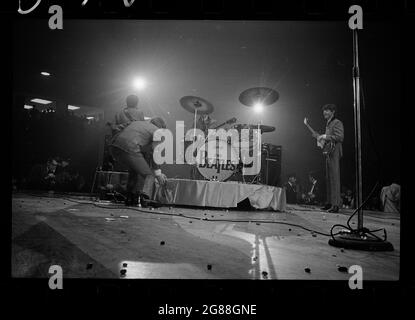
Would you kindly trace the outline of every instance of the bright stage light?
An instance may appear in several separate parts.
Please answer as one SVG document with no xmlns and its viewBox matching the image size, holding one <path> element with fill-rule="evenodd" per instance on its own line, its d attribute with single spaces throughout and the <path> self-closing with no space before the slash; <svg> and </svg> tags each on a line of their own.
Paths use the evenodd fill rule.
<svg viewBox="0 0 415 320">
<path fill-rule="evenodd" d="M 24 105 L 24 109 L 31 110 L 29 109 L 33 109 L 33 106 L 29 105 Z"/>
<path fill-rule="evenodd" d="M 260 103 L 256 103 L 253 107 L 255 112 L 258 113 L 262 112 L 263 110 L 263 105 Z"/>
<path fill-rule="evenodd" d="M 147 83 L 146 83 L 145 79 L 141 78 L 135 78 L 133 81 L 133 87 L 138 90 L 141 90 L 145 88 Z"/>
</svg>

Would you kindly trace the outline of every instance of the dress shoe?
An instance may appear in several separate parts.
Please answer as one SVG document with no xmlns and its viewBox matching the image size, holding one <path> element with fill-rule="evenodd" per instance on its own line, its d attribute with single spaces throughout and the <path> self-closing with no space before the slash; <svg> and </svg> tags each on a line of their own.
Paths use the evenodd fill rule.
<svg viewBox="0 0 415 320">
<path fill-rule="evenodd" d="M 126 206 L 130 206 L 132 202 L 132 199 L 130 195 L 129 197 L 128 193 L 125 199 L 124 203 Z"/>
<path fill-rule="evenodd" d="M 144 197 L 140 197 L 140 203 L 142 208 L 146 208 L 150 207 L 157 208 L 164 206 L 160 202 L 153 200 L 148 199 Z"/>
<path fill-rule="evenodd" d="M 332 213 L 338 213 L 339 211 L 339 207 L 338 206 L 334 206 L 327 211 L 327 212 Z"/>
<path fill-rule="evenodd" d="M 125 205 L 128 206 L 137 206 L 138 204 L 138 195 L 136 194 L 131 193 L 127 193 L 125 201 Z"/>
<path fill-rule="evenodd" d="M 322 210 L 327 210 L 332 208 L 331 204 L 326 204 L 325 206 L 320 209 Z"/>
</svg>

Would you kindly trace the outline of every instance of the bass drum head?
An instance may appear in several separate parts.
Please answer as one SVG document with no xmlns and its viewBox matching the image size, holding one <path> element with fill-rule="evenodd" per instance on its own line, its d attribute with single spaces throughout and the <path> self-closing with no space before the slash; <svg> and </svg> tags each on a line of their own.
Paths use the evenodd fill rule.
<svg viewBox="0 0 415 320">
<path fill-rule="evenodd" d="M 201 152 L 205 152 L 205 164 L 197 164 L 197 169 L 201 176 L 207 180 L 220 181 L 225 181 L 229 179 L 237 170 L 237 165 L 239 162 L 239 156 L 238 151 L 224 140 L 219 140 L 217 141 L 208 141 L 200 150 Z"/>
</svg>

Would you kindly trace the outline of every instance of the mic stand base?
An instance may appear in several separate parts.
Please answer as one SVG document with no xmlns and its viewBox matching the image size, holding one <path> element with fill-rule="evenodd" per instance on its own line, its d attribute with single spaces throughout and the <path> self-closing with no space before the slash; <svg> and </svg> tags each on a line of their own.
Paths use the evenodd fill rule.
<svg viewBox="0 0 415 320">
<path fill-rule="evenodd" d="M 351 233 L 344 233 L 340 234 L 329 240 L 329 245 L 346 249 L 360 250 L 367 251 L 394 251 L 393 245 L 387 241 L 380 240 L 370 235 L 368 235 L 364 232 L 355 231 Z"/>
</svg>

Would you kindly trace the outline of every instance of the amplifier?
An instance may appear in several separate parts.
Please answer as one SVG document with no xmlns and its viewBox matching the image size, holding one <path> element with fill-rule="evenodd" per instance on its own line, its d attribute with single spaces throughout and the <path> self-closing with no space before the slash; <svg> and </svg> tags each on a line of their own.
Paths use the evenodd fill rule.
<svg viewBox="0 0 415 320">
<path fill-rule="evenodd" d="M 261 169 L 261 183 L 272 186 L 277 186 L 281 187 L 282 182 L 281 181 L 282 147 L 270 144 L 263 144 L 262 148 Z"/>
<path fill-rule="evenodd" d="M 249 175 L 241 176 L 238 180 L 247 183 L 253 183 L 262 184 L 281 187 L 281 171 L 282 147 L 266 143 L 263 143 L 261 150 L 261 169 L 259 175 Z"/>
</svg>

